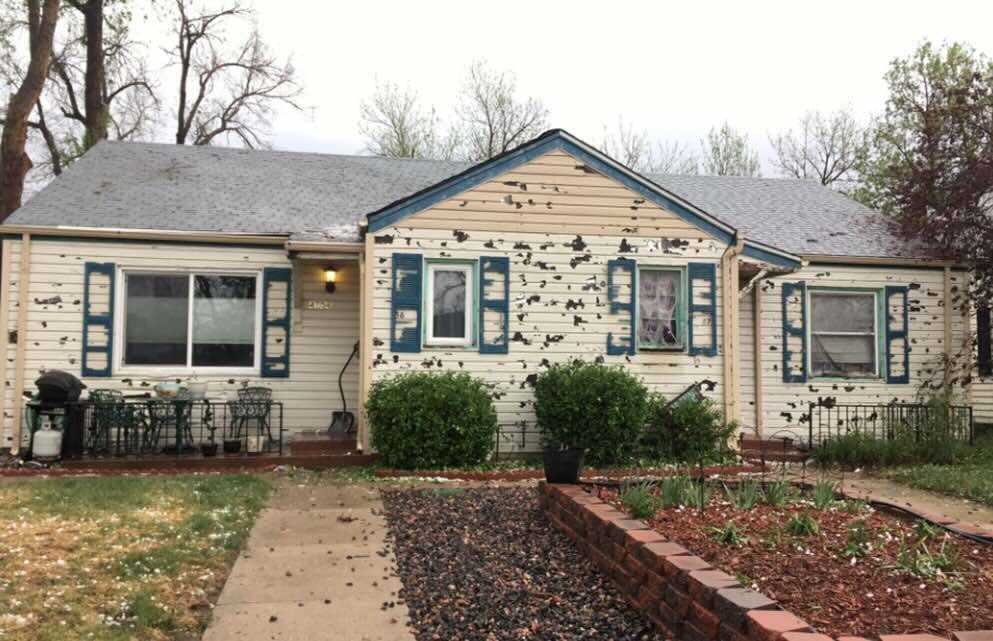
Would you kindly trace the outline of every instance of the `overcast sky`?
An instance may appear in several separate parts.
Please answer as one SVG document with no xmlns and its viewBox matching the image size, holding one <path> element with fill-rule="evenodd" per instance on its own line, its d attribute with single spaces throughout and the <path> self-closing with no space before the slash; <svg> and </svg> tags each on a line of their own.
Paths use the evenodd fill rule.
<svg viewBox="0 0 993 641">
<path fill-rule="evenodd" d="M 725 121 L 749 134 L 752 142 L 768 155 L 768 133 L 791 126 L 807 109 L 832 110 L 849 105 L 862 118 L 880 110 L 886 93 L 882 77 L 891 58 L 908 55 L 922 39 L 967 41 L 988 54 L 993 53 L 993 1 L 977 0 L 743 1 L 563 2 L 538 0 L 489 2 L 371 1 L 256 0 L 260 30 L 276 51 L 292 55 L 304 88 L 305 113 L 281 112 L 273 123 L 273 144 L 280 149 L 359 154 L 364 144 L 357 128 L 360 101 L 372 93 L 377 81 L 413 85 L 426 103 L 445 115 L 469 63 L 478 58 L 516 74 L 521 94 L 539 97 L 551 111 L 551 123 L 596 144 L 602 138 L 604 125 L 615 125 L 618 118 L 657 137 L 697 144 L 710 127 Z"/>
</svg>

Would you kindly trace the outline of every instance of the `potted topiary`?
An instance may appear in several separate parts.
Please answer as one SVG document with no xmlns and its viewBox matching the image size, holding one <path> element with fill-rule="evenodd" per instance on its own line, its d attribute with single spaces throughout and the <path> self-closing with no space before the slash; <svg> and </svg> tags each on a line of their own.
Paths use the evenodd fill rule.
<svg viewBox="0 0 993 641">
<path fill-rule="evenodd" d="M 201 452 L 204 457 L 213 457 L 217 455 L 218 445 L 215 440 L 215 432 L 217 428 L 212 421 L 206 424 L 206 428 L 208 431 L 208 441 L 205 443 L 201 443 Z"/>
<path fill-rule="evenodd" d="M 632 460 L 643 428 L 647 410 L 647 389 L 637 378 L 621 368 L 576 360 L 553 365 L 540 374 L 535 385 L 535 410 L 544 445 L 543 457 L 547 482 L 556 483 L 577 483 L 585 461 L 597 467 L 624 464 Z"/>
</svg>

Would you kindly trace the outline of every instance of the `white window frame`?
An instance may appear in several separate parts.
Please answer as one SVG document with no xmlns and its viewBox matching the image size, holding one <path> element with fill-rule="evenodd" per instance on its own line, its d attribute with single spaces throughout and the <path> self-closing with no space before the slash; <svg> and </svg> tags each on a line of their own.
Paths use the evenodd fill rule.
<svg viewBox="0 0 993 641">
<path fill-rule="evenodd" d="M 262 270 L 177 269 L 163 268 L 118 267 L 115 297 L 115 318 L 120 320 L 114 324 L 115 373 L 140 375 L 147 372 L 156 375 L 194 375 L 198 374 L 222 376 L 247 375 L 258 376 L 261 371 L 262 325 L 262 304 L 265 293 L 262 288 Z M 192 365 L 194 287 L 193 278 L 198 275 L 205 276 L 245 276 L 254 277 L 256 282 L 254 363 L 251 367 L 216 367 Z M 172 366 L 125 364 L 124 341 L 127 320 L 126 307 L 127 277 L 129 275 L 168 276 L 187 275 L 189 287 L 187 317 L 187 334 L 186 365 Z"/>
<path fill-rule="evenodd" d="M 448 347 L 472 347 L 475 343 L 475 335 L 473 319 L 473 312 L 475 308 L 475 281 L 476 263 L 469 261 L 427 261 L 426 278 L 424 302 L 422 306 L 425 319 L 425 329 L 424 342 L 425 346 Z M 435 337 L 433 333 L 434 275 L 438 271 L 460 271 L 466 274 L 465 326 L 467 335 L 463 338 Z"/>
<path fill-rule="evenodd" d="M 881 334 L 879 311 L 881 291 L 876 289 L 824 289 L 813 287 L 808 287 L 806 304 L 808 311 L 808 319 L 806 331 L 807 348 L 807 369 L 810 378 L 825 380 L 872 380 L 881 378 L 880 338 Z M 856 296 L 873 297 L 873 330 L 871 335 L 873 339 L 873 362 L 874 368 L 873 373 L 849 376 L 842 376 L 815 374 L 813 367 L 813 335 L 817 334 L 837 336 L 868 336 L 866 332 L 814 332 L 813 323 L 813 296 Z"/>
</svg>

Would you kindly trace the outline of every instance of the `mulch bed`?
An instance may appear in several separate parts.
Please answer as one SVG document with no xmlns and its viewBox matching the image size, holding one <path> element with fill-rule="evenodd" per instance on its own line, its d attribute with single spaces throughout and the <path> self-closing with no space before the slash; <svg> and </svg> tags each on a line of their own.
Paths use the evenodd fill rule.
<svg viewBox="0 0 993 641">
<path fill-rule="evenodd" d="M 779 507 L 759 505 L 750 510 L 737 509 L 729 503 L 723 493 L 715 492 L 704 513 L 688 508 L 662 510 L 650 522 L 663 535 L 769 596 L 822 632 L 831 636 L 892 634 L 928 632 L 948 637 L 956 630 L 993 629 L 993 547 L 942 532 L 925 544 L 932 552 L 944 549 L 957 560 L 950 578 L 922 578 L 897 567 L 902 535 L 910 547 L 919 539 L 913 522 L 876 511 L 851 513 L 837 507 L 821 512 L 808 503 Z M 865 556 L 854 560 L 841 555 L 848 540 L 849 524 L 864 517 L 872 548 Z M 791 515 L 806 511 L 819 522 L 819 535 L 795 537 L 780 530 Z M 723 526 L 730 521 L 740 526 L 749 541 L 739 547 L 719 542 L 710 528 Z M 600 488 L 601 498 L 620 506 L 616 488 Z"/>
<path fill-rule="evenodd" d="M 551 526 L 539 508 L 534 488 L 466 489 L 383 491 L 384 499 L 403 585 L 402 591 L 418 641 L 453 640 L 489 641 L 530 639 L 539 640 L 664 640 L 638 611 L 629 606 L 618 589 Z"/>
</svg>

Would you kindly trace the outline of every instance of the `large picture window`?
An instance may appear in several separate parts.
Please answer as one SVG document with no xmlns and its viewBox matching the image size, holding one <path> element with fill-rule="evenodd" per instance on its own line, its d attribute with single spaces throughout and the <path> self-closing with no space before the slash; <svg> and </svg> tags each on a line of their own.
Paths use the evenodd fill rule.
<svg viewBox="0 0 993 641">
<path fill-rule="evenodd" d="M 839 292 L 811 291 L 810 296 L 810 310 L 811 372 L 813 376 L 850 378 L 855 377 L 870 377 L 878 375 L 877 296 L 876 292 Z"/>
<path fill-rule="evenodd" d="M 470 346 L 473 342 L 472 312 L 474 308 L 473 293 L 473 282 L 474 266 L 470 263 L 451 263 L 428 263 L 425 303 L 426 333 L 426 345 L 435 345 Z"/>
<path fill-rule="evenodd" d="M 677 349 L 684 345 L 683 332 L 683 276 L 681 270 L 644 267 L 638 271 L 638 324 L 637 335 L 639 347 L 643 349 Z"/>
<path fill-rule="evenodd" d="M 122 361 L 123 366 L 146 366 L 180 368 L 254 368 L 257 364 L 257 275 L 187 274 L 155 274 L 126 272 L 124 276 L 124 317 Z"/>
</svg>

